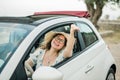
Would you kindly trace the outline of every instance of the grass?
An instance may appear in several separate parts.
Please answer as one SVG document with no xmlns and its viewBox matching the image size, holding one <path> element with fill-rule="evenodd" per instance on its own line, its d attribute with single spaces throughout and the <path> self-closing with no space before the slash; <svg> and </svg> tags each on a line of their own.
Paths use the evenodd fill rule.
<svg viewBox="0 0 120 80">
<path fill-rule="evenodd" d="M 118 44 L 116 43 L 120 43 L 120 31 L 115 31 L 113 34 L 102 38 L 106 41 L 106 42 Z"/>
</svg>

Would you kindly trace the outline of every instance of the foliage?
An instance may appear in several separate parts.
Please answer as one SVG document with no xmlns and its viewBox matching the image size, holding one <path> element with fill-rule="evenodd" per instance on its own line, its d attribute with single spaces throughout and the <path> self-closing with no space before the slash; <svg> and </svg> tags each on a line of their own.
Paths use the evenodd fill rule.
<svg viewBox="0 0 120 80">
<path fill-rule="evenodd" d="M 102 14 L 102 10 L 104 6 L 107 2 L 113 2 L 113 4 L 114 4 L 118 3 L 116 4 L 120 5 L 120 0 L 85 0 L 85 2 L 86 4 L 91 17 L 90 18 L 90 19 L 98 30 L 99 29 L 99 25 L 98 27 L 97 23 Z"/>
<path fill-rule="evenodd" d="M 111 2 L 115 3 L 120 4 L 120 0 L 100 0 L 101 3 Z M 85 0 L 86 3 L 93 3 L 99 1 L 97 0 Z"/>
</svg>

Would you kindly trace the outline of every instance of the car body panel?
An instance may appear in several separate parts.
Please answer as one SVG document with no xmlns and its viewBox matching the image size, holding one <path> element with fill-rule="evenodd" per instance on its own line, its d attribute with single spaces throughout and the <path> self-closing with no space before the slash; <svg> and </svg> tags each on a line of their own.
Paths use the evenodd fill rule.
<svg viewBox="0 0 120 80">
<path fill-rule="evenodd" d="M 98 32 L 97 31 L 93 25 L 90 21 L 84 18 L 73 17 L 67 16 L 68 17 L 63 17 L 51 20 L 45 21 L 47 22 L 42 23 L 34 29 L 33 30 L 21 43 L 17 49 L 14 53 L 11 58 L 2 71 L 0 75 L 0 80 L 6 79 L 4 80 L 9 80 L 12 75 L 14 72 L 14 71 L 23 58 L 24 56 L 24 59 L 26 55 L 28 55 L 27 51 L 33 42 L 35 42 L 36 38 L 43 33 L 48 30 L 52 28 L 52 26 L 53 26 L 69 22 L 75 22 L 80 21 L 78 22 L 83 22 L 90 25 L 90 26 L 93 30 L 97 36 L 98 40 L 94 43 L 83 50 L 83 51 L 75 53 L 78 54 L 70 60 L 69 61 L 58 68 L 57 69 L 62 72 L 64 76 L 64 80 L 105 80 L 105 78 L 109 69 L 112 64 L 116 64 L 114 62 L 114 60 L 107 48 L 106 44 L 105 43 Z M 100 74 L 97 74 L 98 73 Z M 5 77 L 6 76 L 8 77 Z"/>
</svg>

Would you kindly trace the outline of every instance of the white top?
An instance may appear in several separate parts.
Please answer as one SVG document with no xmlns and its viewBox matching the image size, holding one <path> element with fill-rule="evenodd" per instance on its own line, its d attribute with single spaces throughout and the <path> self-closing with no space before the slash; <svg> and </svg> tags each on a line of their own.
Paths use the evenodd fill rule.
<svg viewBox="0 0 120 80">
<path fill-rule="evenodd" d="M 42 66 L 43 58 L 45 54 L 45 52 L 46 50 L 40 48 L 38 49 L 32 54 L 30 54 L 30 58 L 32 61 L 35 66 L 36 64 L 36 69 L 40 66 Z M 55 61 L 52 65 L 52 66 L 62 61 L 63 59 L 64 61 L 63 51 L 62 49 L 59 53 L 59 54 Z"/>
</svg>

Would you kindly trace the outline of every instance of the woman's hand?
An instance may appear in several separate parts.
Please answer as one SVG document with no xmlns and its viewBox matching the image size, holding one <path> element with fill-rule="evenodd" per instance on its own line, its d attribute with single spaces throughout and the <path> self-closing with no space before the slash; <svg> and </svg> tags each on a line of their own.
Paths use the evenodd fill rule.
<svg viewBox="0 0 120 80">
<path fill-rule="evenodd" d="M 79 30 L 79 27 L 75 26 L 77 25 L 71 24 L 70 34 L 67 38 L 67 45 L 64 52 L 64 56 L 65 58 L 70 57 L 72 56 L 74 44 L 75 43 L 74 32 Z"/>
<path fill-rule="evenodd" d="M 74 32 L 73 33 L 76 31 L 80 30 L 79 27 L 78 28 L 75 24 L 71 24 L 71 28 L 70 32 Z"/>
<path fill-rule="evenodd" d="M 24 64 L 25 66 L 24 65 L 26 73 L 28 77 L 31 77 L 34 72 L 33 68 L 32 70 L 32 64 L 33 66 L 31 59 L 30 61 L 30 57 L 28 60 L 26 60 Z"/>
</svg>

